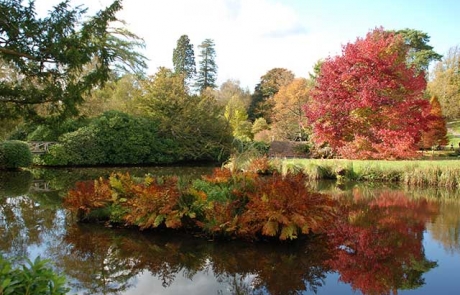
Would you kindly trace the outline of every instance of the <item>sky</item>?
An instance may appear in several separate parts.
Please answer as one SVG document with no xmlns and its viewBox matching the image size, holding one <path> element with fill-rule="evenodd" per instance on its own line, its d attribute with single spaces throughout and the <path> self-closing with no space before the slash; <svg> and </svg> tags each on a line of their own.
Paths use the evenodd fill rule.
<svg viewBox="0 0 460 295">
<path fill-rule="evenodd" d="M 144 39 L 146 46 L 141 52 L 149 59 L 147 74 L 154 74 L 160 66 L 173 68 L 172 54 L 181 35 L 187 35 L 195 48 L 195 57 L 198 63 L 199 51 L 197 47 L 202 41 L 208 38 L 214 40 L 218 70 L 218 85 L 230 79 L 240 81 L 240 86 L 252 91 L 263 75 L 273 68 L 284 68 L 293 72 L 296 77 L 307 77 L 317 60 L 341 54 L 342 46 L 363 37 L 377 26 L 389 30 L 409 28 L 423 31 L 431 37 L 429 44 L 440 54 L 445 54 L 449 48 L 460 44 L 460 0 L 454 0 L 123 0 L 123 9 L 117 16 L 126 22 L 127 28 Z M 112 0 L 72 0 L 71 4 L 89 7 L 89 15 L 110 4 Z M 35 0 L 38 13 L 45 13 L 60 0 Z"/>
</svg>

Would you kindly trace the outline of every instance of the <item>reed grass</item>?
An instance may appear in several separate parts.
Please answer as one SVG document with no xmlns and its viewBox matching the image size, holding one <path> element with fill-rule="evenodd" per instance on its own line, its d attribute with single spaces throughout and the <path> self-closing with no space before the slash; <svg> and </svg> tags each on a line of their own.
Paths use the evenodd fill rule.
<svg viewBox="0 0 460 295">
<path fill-rule="evenodd" d="M 326 179 L 330 179 L 362 181 L 396 182 L 403 183 L 409 186 L 421 187 L 431 187 L 429 186 L 460 189 L 460 160 L 435 160 L 391 161 L 366 160 L 314 159 L 287 159 L 282 162 L 280 173 L 284 174 L 288 172 L 303 171 L 311 180 Z"/>
</svg>

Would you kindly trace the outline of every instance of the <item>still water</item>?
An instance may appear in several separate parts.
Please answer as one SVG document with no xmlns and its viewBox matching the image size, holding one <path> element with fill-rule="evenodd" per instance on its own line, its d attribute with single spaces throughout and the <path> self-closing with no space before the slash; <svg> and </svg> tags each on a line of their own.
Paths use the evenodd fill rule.
<svg viewBox="0 0 460 295">
<path fill-rule="evenodd" d="M 56 269 L 66 275 L 73 294 L 328 294 L 460 294 L 460 191 L 423 190 L 388 186 L 367 186 L 360 184 L 338 185 L 334 183 L 313 183 L 312 189 L 335 196 L 347 211 L 345 217 L 337 220 L 327 233 L 291 243 L 250 243 L 234 241 L 210 241 L 180 233 L 127 230 L 96 225 L 78 224 L 61 208 L 62 199 L 76 181 L 108 176 L 114 169 L 61 169 L 0 173 L 0 252 L 7 257 L 39 257 L 51 259 Z M 126 168 L 117 170 L 141 176 L 146 173 L 159 174 L 181 174 L 194 179 L 211 171 L 209 167 L 170 167 L 166 168 Z"/>
</svg>

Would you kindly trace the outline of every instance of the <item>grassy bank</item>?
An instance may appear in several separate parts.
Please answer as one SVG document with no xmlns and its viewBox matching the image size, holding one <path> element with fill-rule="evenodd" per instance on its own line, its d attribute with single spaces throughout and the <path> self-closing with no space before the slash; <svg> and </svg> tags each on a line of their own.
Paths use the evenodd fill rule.
<svg viewBox="0 0 460 295">
<path fill-rule="evenodd" d="M 450 188 L 460 188 L 460 160 L 443 160 L 397 161 L 359 160 L 348 160 L 306 159 L 288 159 L 280 161 L 275 160 L 273 166 L 283 174 L 290 172 L 303 172 L 311 179 L 332 179 L 343 180 L 366 181 L 377 181 L 398 182 L 413 186 L 432 186 Z"/>
</svg>

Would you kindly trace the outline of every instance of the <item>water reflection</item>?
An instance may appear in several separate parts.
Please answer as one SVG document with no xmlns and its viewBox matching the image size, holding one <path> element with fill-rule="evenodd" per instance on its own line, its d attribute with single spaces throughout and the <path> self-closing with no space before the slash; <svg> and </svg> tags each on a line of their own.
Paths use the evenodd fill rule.
<svg viewBox="0 0 460 295">
<path fill-rule="evenodd" d="M 76 176 L 71 172 L 60 179 L 57 172 L 48 180 L 53 189 L 46 191 L 33 189 L 32 179 L 29 174 L 0 176 L 0 249 L 6 256 L 30 256 L 39 255 L 53 260 L 57 268 L 67 274 L 73 293 L 86 294 L 136 294 L 146 288 L 146 293 L 157 292 L 161 294 L 278 294 L 321 293 L 336 282 L 333 278 L 337 278 L 349 286 L 339 294 L 358 292 L 365 294 L 389 294 L 413 289 L 422 294 L 426 283 L 424 274 L 437 267 L 436 258 L 426 258 L 424 246 L 424 232 L 428 231 L 449 252 L 458 255 L 460 247 L 460 199 L 446 193 L 412 190 L 406 191 L 388 187 L 373 188 L 355 185 L 342 186 L 318 184 L 316 188 L 334 195 L 340 202 L 336 220 L 328 229 L 326 233 L 292 243 L 260 243 L 252 244 L 235 241 L 211 242 L 179 232 L 146 232 L 83 224 L 78 225 L 62 210 L 60 204 L 68 186 Z"/>
<path fill-rule="evenodd" d="M 354 189 L 350 198 L 341 197 L 342 206 L 340 212 L 344 217 L 338 219 L 328 234 L 333 244 L 337 246 L 338 250 L 335 257 L 330 263 L 331 267 L 340 273 L 340 280 L 351 285 L 354 290 L 359 290 L 365 294 L 385 294 L 399 290 L 410 289 L 415 289 L 425 284 L 421 275 L 436 266 L 435 262 L 426 259 L 422 243 L 425 223 L 438 214 L 438 206 L 436 202 L 423 199 L 410 199 L 402 192 L 387 190 L 379 191 L 375 189 L 373 195 L 367 190 Z"/>
<path fill-rule="evenodd" d="M 428 224 L 428 229 L 431 233 L 434 239 L 438 240 L 443 246 L 445 250 L 452 254 L 456 253 L 460 253 L 460 202 L 457 200 L 446 199 L 448 200 L 443 200 L 440 204 L 440 213 L 432 223 Z"/>
<path fill-rule="evenodd" d="M 57 247 L 51 251 L 54 259 L 59 267 L 74 279 L 72 284 L 75 289 L 88 290 L 95 294 L 107 294 L 126 290 L 132 286 L 136 275 L 147 271 L 159 280 L 164 288 L 173 285 L 178 275 L 181 274 L 191 280 L 200 273 L 212 272 L 216 280 L 232 289 L 238 294 L 257 293 L 265 291 L 271 294 L 288 294 L 303 290 L 317 291 L 323 284 L 327 272 L 332 271 L 324 262 L 331 258 L 331 248 L 324 237 L 318 237 L 311 241 L 306 241 L 290 244 L 251 244 L 234 241 L 228 242 L 208 242 L 198 238 L 191 238 L 180 233 L 166 233 L 162 235 L 83 225 L 75 225 L 70 227 L 64 239 L 66 247 Z"/>
</svg>

